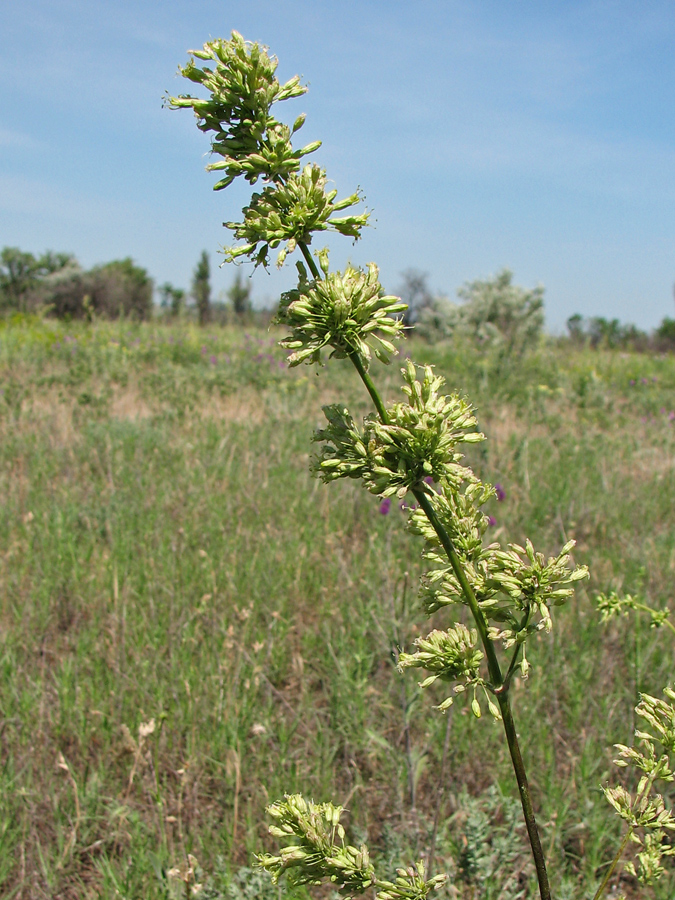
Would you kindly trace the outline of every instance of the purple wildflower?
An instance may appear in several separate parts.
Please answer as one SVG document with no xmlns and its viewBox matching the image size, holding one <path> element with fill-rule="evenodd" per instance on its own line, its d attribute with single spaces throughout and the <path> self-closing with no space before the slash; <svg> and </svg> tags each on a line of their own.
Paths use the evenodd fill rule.
<svg viewBox="0 0 675 900">
<path fill-rule="evenodd" d="M 675 411 L 671 411 L 668 415 L 668 419 L 671 421 L 675 420 Z"/>
<path fill-rule="evenodd" d="M 495 492 L 497 501 L 499 502 L 503 501 L 506 497 L 506 493 L 503 487 L 499 482 L 495 486 Z"/>
<path fill-rule="evenodd" d="M 209 359 L 209 360 L 212 365 L 216 365 L 217 363 L 217 356 L 213 355 L 211 355 Z"/>
<path fill-rule="evenodd" d="M 635 379 L 631 379 L 629 383 L 632 386 L 634 386 L 636 383 Z"/>
<path fill-rule="evenodd" d="M 205 345 L 201 347 L 201 353 L 202 355 L 206 355 L 208 351 L 208 349 Z"/>
<path fill-rule="evenodd" d="M 642 384 L 648 384 L 648 379 L 644 377 L 641 380 Z"/>
<path fill-rule="evenodd" d="M 433 477 L 430 475 L 426 476 L 425 476 L 423 480 L 425 484 L 432 484 L 433 482 Z"/>
<path fill-rule="evenodd" d="M 386 515 L 390 512 L 391 504 L 391 499 L 387 497 L 382 500 L 379 507 L 379 513 L 382 515 Z"/>
<path fill-rule="evenodd" d="M 497 522 L 496 520 L 493 516 L 489 515 L 488 518 L 488 527 L 492 527 L 496 526 Z"/>
</svg>

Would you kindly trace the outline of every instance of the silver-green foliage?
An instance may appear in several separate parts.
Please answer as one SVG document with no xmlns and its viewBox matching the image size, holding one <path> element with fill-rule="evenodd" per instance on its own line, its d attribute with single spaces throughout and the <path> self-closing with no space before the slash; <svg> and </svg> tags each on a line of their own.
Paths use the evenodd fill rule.
<svg viewBox="0 0 675 900">
<path fill-rule="evenodd" d="M 465 284 L 457 293 L 464 302 L 457 304 L 443 298 L 436 298 L 431 304 L 421 311 L 417 331 L 431 341 L 457 336 L 463 339 L 469 339 L 481 346 L 493 347 L 505 356 L 520 356 L 529 348 L 535 346 L 542 332 L 544 323 L 543 304 L 544 289 L 540 285 L 528 291 L 512 283 L 512 271 L 504 269 L 494 277 Z"/>
</svg>

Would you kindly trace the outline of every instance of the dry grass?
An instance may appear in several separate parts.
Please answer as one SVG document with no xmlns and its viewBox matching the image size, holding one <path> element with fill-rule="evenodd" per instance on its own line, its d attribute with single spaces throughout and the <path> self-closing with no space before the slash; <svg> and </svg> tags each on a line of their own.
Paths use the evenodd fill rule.
<svg viewBox="0 0 675 900">
<path fill-rule="evenodd" d="M 222 897 L 234 871 L 267 842 L 263 806 L 290 789 L 349 803 L 352 832 L 369 840 L 381 860 L 427 853 L 434 816 L 442 804 L 437 860 L 452 867 L 475 836 L 466 792 L 496 819 L 496 836 L 506 813 L 484 793 L 496 781 L 507 795 L 514 791 L 500 731 L 454 709 L 443 785 L 438 786 L 447 720 L 430 709 L 441 693 L 422 696 L 413 680 L 396 676 L 391 653 L 428 627 L 414 602 L 420 547 L 403 532 L 403 514 L 378 515 L 378 502 L 348 483 L 328 490 L 307 476 L 308 439 L 324 403 L 345 400 L 353 409 L 367 410 L 355 380 L 339 365 L 337 380 L 274 368 L 230 333 L 216 334 L 217 367 L 201 354 L 202 336 L 139 329 L 130 335 L 78 333 L 81 354 L 52 349 L 37 327 L 32 341 L 8 335 L 0 350 L 6 394 L 0 418 L 0 676 L 2 783 L 0 883 L 8 898 L 168 896 L 162 873 L 192 851 Z M 509 396 L 481 396 L 482 374 L 463 369 L 463 389 L 478 399 L 487 440 L 472 460 L 483 476 L 504 484 L 507 500 L 492 507 L 499 540 L 531 538 L 543 551 L 554 552 L 567 537 L 576 536 L 578 561 L 590 564 L 594 579 L 558 617 L 556 631 L 534 650 L 532 683 L 517 685 L 514 699 L 558 896 L 586 897 L 619 832 L 596 789 L 611 773 L 611 743 L 628 739 L 637 689 L 660 690 L 672 671 L 672 649 L 664 633 L 647 631 L 626 620 L 601 630 L 591 600 L 596 589 L 638 590 L 656 606 L 670 603 L 674 552 L 672 426 L 659 411 L 675 385 L 675 373 L 661 360 L 565 357 L 544 366 L 558 393 L 532 392 L 542 373 L 505 378 Z M 633 396 L 626 385 L 651 363 L 661 380 Z M 585 368 L 597 370 L 592 404 L 577 393 Z M 476 897 L 477 883 L 468 876 L 458 882 L 462 898 Z M 385 394 L 395 396 L 393 371 Z M 439 368 L 454 371 L 439 353 Z"/>
</svg>

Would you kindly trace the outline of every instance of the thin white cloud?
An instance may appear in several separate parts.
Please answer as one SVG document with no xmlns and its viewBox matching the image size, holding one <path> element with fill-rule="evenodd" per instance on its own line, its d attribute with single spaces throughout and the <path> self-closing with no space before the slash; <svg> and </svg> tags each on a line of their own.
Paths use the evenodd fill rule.
<svg viewBox="0 0 675 900">
<path fill-rule="evenodd" d="M 113 199 L 109 196 L 99 197 L 55 185 L 39 179 L 33 179 L 23 176 L 9 176 L 0 174 L 0 214 L 9 214 L 13 216 L 39 216 L 41 220 L 52 219 L 66 223 L 93 224 L 100 223 L 103 209 L 107 218 L 121 218 L 126 214 L 133 212 L 127 198 L 120 202 Z M 0 233 L 7 231 L 10 220 L 0 220 Z M 136 215 L 144 208 L 140 203 L 135 211 Z M 0 235 L 0 244 L 4 238 Z"/>
<path fill-rule="evenodd" d="M 0 147 L 5 148 L 13 148 L 31 150 L 36 149 L 39 145 L 37 141 L 29 134 L 16 130 L 0 126 Z"/>
</svg>

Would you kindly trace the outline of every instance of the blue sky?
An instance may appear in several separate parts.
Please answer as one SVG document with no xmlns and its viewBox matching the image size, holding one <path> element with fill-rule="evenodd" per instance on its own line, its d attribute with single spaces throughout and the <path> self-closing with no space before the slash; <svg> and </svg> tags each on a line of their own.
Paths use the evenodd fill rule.
<svg viewBox="0 0 675 900">
<path fill-rule="evenodd" d="M 47 249 L 72 252 L 86 266 L 130 255 L 156 279 L 187 288 L 200 251 L 211 252 L 216 293 L 231 284 L 233 269 L 217 269 L 219 247 L 229 239 L 222 221 L 236 219 L 249 194 L 245 183 L 216 194 L 210 189 L 215 177 L 204 172 L 209 144 L 189 112 L 162 108 L 162 95 L 190 89 L 175 73 L 190 49 L 236 29 L 248 39 L 267 44 L 279 58 L 282 80 L 298 73 L 310 84 L 310 93 L 279 108 L 289 121 L 306 111 L 302 140 L 324 140 L 315 157 L 343 196 L 361 186 L 375 222 L 358 245 L 334 241 L 333 263 L 377 261 L 386 290 L 395 290 L 406 267 L 427 271 L 431 288 L 452 297 L 460 284 L 511 267 L 517 284 L 545 284 L 548 328 L 559 332 L 571 313 L 616 317 L 648 329 L 675 312 L 675 4 L 670 0 L 509 0 L 418 0 L 414 3 L 391 0 L 189 0 L 28 0 L 0 7 L 3 64 L 0 71 L 0 243 L 39 253 Z M 254 275 L 257 302 L 271 301 L 293 281 L 294 267 Z"/>
</svg>

